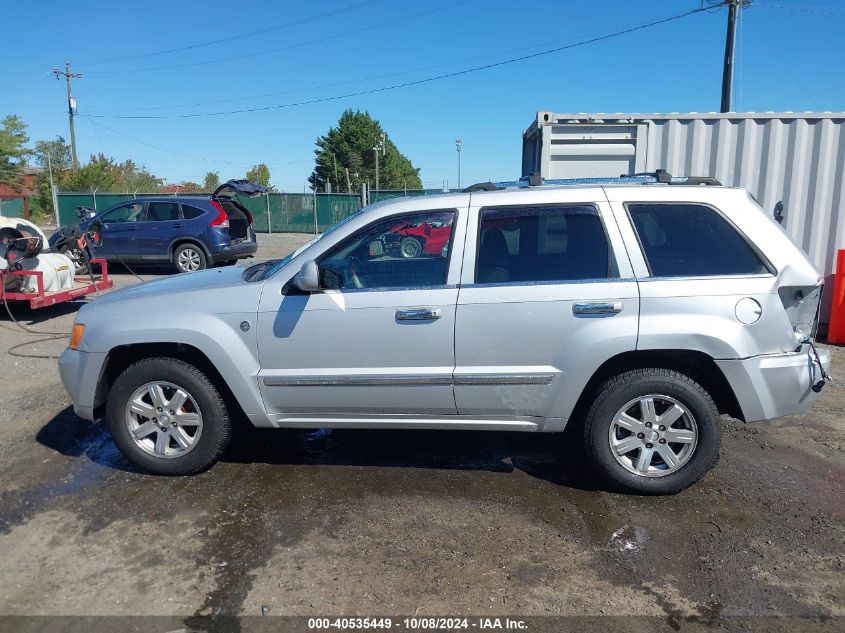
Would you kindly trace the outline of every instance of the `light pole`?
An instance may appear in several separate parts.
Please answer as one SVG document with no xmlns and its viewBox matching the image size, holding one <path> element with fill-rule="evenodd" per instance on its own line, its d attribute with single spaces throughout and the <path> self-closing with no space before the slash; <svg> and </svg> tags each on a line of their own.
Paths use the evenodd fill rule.
<svg viewBox="0 0 845 633">
<path fill-rule="evenodd" d="M 458 176 L 457 183 L 458 181 L 458 189 L 461 189 L 461 159 L 462 141 L 460 137 L 455 139 L 455 144 L 457 152 Z"/>
</svg>

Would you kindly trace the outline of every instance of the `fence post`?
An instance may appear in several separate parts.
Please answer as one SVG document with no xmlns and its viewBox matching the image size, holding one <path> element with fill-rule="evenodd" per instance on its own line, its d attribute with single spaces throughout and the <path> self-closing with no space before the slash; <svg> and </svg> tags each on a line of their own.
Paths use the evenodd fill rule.
<svg viewBox="0 0 845 633">
<path fill-rule="evenodd" d="M 268 234 L 272 233 L 271 219 L 270 204 L 269 197 L 270 193 L 268 190 L 266 193 L 266 211 L 268 226 Z"/>
<path fill-rule="evenodd" d="M 313 190 L 314 222 L 314 235 L 318 234 L 318 227 L 317 204 L 316 181 Z"/>
</svg>

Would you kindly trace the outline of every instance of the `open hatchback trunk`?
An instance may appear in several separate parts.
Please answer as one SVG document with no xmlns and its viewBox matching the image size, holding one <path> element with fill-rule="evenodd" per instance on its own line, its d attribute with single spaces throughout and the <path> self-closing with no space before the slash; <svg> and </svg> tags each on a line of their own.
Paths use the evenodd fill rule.
<svg viewBox="0 0 845 633">
<path fill-rule="evenodd" d="M 217 202 L 228 217 L 228 230 L 232 241 L 239 241 L 247 238 L 249 233 L 249 227 L 253 222 L 252 214 L 238 200 L 239 195 L 255 197 L 263 194 L 267 191 L 267 187 L 243 179 L 241 180 L 230 180 L 218 187 L 212 194 L 212 201 Z"/>
</svg>

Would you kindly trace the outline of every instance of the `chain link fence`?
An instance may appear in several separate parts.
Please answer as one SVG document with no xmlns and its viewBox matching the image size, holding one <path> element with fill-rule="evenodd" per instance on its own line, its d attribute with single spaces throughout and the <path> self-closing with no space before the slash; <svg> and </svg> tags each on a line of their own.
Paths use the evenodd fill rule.
<svg viewBox="0 0 845 633">
<path fill-rule="evenodd" d="M 278 232 L 319 233 L 362 208 L 362 196 L 357 194 L 295 193 L 271 193 L 253 198 L 239 197 L 240 201 L 253 215 L 256 232 Z M 158 193 L 139 193 L 135 194 L 111 193 L 60 192 L 58 196 L 59 218 L 61 226 L 77 221 L 76 210 L 80 206 L 95 208 L 99 213 L 113 206 L 139 198 L 149 197 L 166 198 L 170 195 Z M 412 197 L 445 193 L 443 189 L 401 190 L 369 191 L 369 203 L 403 197 Z M 208 198 L 210 194 L 200 193 L 179 193 L 178 197 Z M 3 215 L 13 215 L 4 209 Z M 450 188 L 450 192 L 461 191 Z"/>
</svg>

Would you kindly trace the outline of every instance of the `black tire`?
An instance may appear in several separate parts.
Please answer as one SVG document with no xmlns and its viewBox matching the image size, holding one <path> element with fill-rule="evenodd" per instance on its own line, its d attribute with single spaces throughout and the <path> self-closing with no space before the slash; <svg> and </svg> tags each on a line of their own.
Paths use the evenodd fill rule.
<svg viewBox="0 0 845 633">
<path fill-rule="evenodd" d="M 68 256 L 73 262 L 75 266 L 75 275 L 88 275 L 88 264 L 83 252 L 78 247 L 71 247 L 71 244 L 66 243 L 59 248 L 59 253 Z"/>
<path fill-rule="evenodd" d="M 174 251 L 173 262 L 179 272 L 193 272 L 206 269 L 208 265 L 208 261 L 203 248 L 193 243 L 185 243 L 178 246 Z"/>
<path fill-rule="evenodd" d="M 625 372 L 610 379 L 601 385 L 586 416 L 583 429 L 586 452 L 598 472 L 613 488 L 626 493 L 657 495 L 678 493 L 700 479 L 718 463 L 721 438 L 721 427 L 717 408 L 707 391 L 690 377 L 672 370 L 657 368 L 649 368 Z M 634 399 L 653 394 L 667 396 L 684 406 L 693 417 L 698 435 L 691 455 L 674 471 L 662 476 L 650 477 L 631 472 L 618 461 L 610 444 L 609 438 L 614 417 L 621 408 Z"/>
<path fill-rule="evenodd" d="M 189 363 L 172 358 L 147 358 L 134 363 L 121 373 L 112 386 L 107 397 L 106 412 L 106 423 L 117 446 L 128 460 L 137 466 L 152 473 L 164 475 L 185 475 L 200 472 L 213 465 L 226 448 L 231 437 L 231 422 L 227 408 L 218 390 L 205 374 Z M 183 455 L 169 458 L 159 457 L 144 451 L 133 439 L 126 421 L 126 413 L 129 400 L 134 392 L 146 384 L 157 380 L 174 384 L 186 390 L 196 403 L 202 421 L 201 434 L 195 445 Z"/>
</svg>

